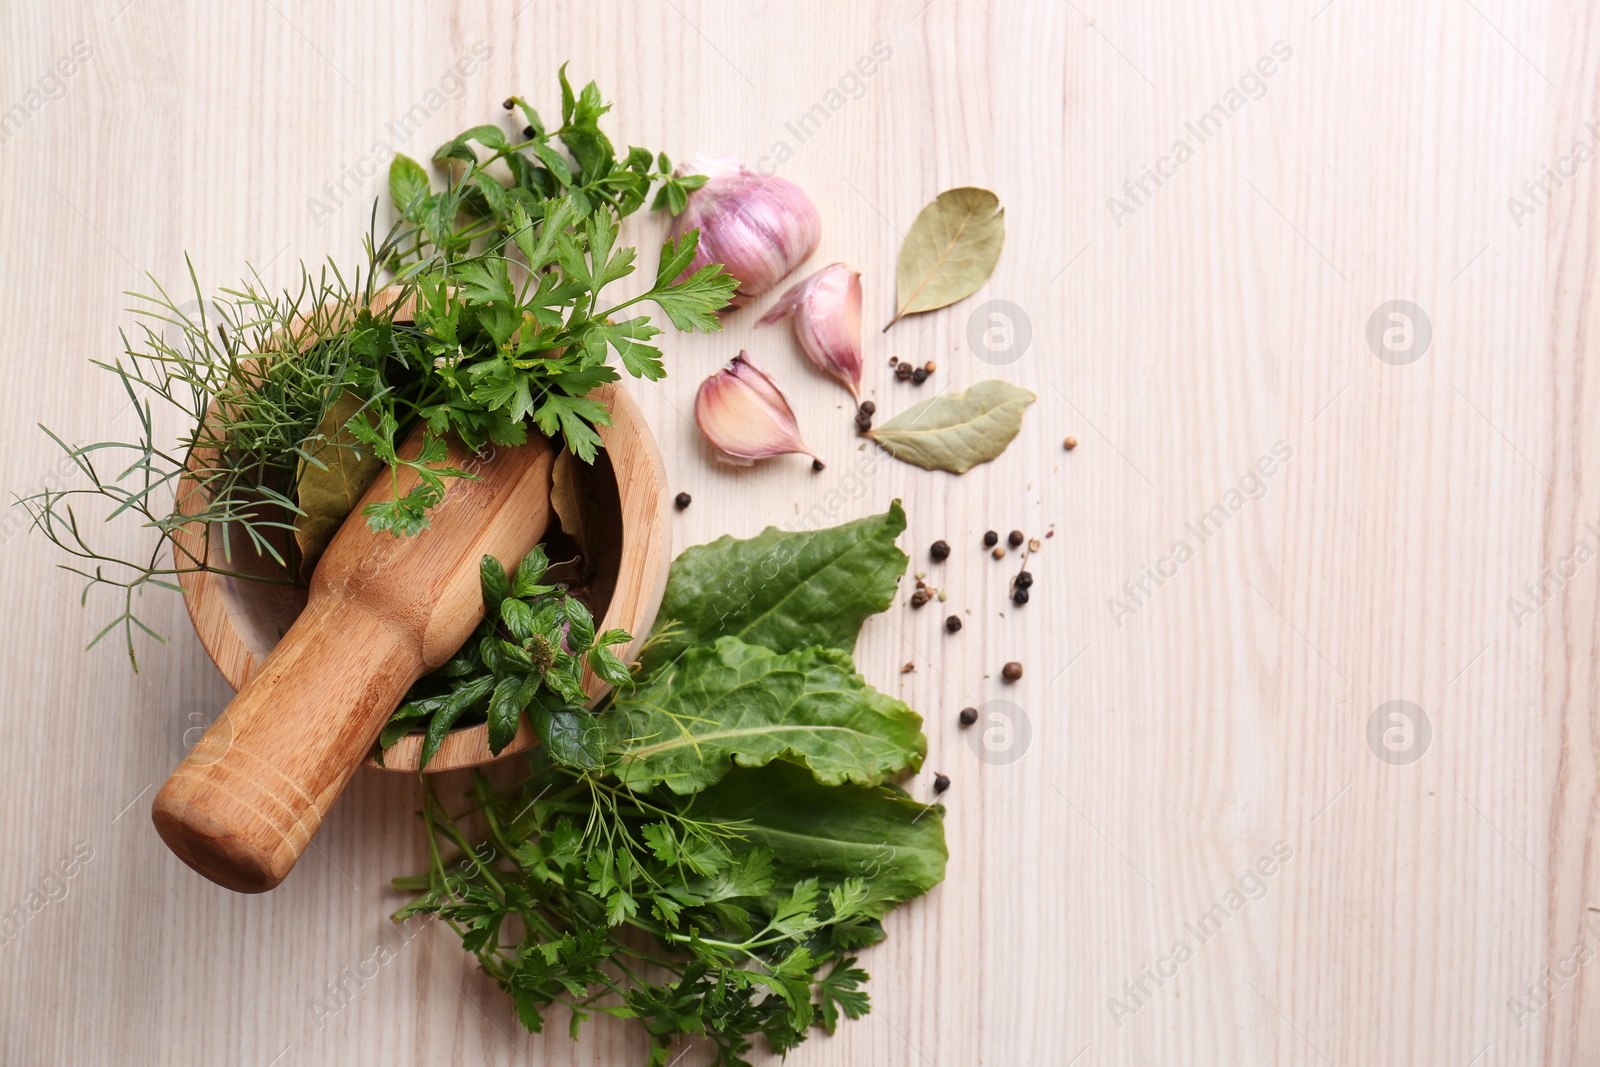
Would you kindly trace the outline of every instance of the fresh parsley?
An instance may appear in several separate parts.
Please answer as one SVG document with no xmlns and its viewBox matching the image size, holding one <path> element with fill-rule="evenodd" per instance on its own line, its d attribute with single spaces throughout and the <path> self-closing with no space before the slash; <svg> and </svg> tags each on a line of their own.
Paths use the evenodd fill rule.
<svg viewBox="0 0 1600 1067">
<path fill-rule="evenodd" d="M 651 1038 L 651 1067 L 670 1063 L 673 1043 L 687 1036 L 709 1041 L 722 1067 L 742 1066 L 758 1038 L 779 1054 L 870 1009 L 859 952 L 883 939 L 886 914 L 940 882 L 947 862 L 941 808 L 918 803 L 885 779 L 917 768 L 926 744 L 915 712 L 861 682 L 846 653 L 865 617 L 887 607 L 907 560 L 893 543 L 906 524 L 897 501 L 888 514 L 809 533 L 766 532 L 748 541 L 723 540 L 685 552 L 674 565 L 663 610 L 640 666 L 642 685 L 621 690 L 583 726 L 597 729 L 601 748 L 575 759 L 564 737 L 530 752 L 526 779 L 500 788 L 478 772 L 459 814 L 450 812 L 427 780 L 423 813 L 431 844 L 429 871 L 393 883 L 419 896 L 393 917 L 430 914 L 445 922 L 510 997 L 523 1026 L 541 1032 L 552 1006 L 566 1009 L 572 1038 L 597 1013 L 639 1021 Z M 507 585 L 497 568 L 485 564 L 485 609 L 505 622 L 523 613 L 507 607 L 520 593 L 546 597 L 537 558 Z M 506 674 L 481 655 L 454 678 L 480 704 Z M 561 613 L 529 604 L 548 627 Z M 836 749 L 823 735 L 850 737 Z M 647 650 L 676 649 L 667 660 Z"/>
</svg>

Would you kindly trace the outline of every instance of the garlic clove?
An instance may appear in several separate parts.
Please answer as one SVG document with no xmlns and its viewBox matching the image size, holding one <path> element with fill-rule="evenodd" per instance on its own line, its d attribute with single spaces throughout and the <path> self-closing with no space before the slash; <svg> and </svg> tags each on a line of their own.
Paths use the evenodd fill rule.
<svg viewBox="0 0 1600 1067">
<path fill-rule="evenodd" d="M 818 367 L 844 384 L 859 403 L 862 366 L 861 349 L 861 324 L 862 294 L 859 274 L 842 263 L 834 263 L 789 288 L 760 319 L 757 325 L 768 325 L 792 314 L 794 332 L 803 350 Z"/>
<path fill-rule="evenodd" d="M 783 454 L 800 453 L 812 456 L 819 469 L 822 461 L 800 436 L 796 418 L 785 396 L 775 382 L 742 350 L 734 359 L 702 383 L 697 393 L 694 407 L 695 421 L 701 432 L 726 461 L 739 465 L 749 465 L 755 460 Z"/>
<path fill-rule="evenodd" d="M 749 171 L 730 156 L 701 156 L 685 162 L 679 172 L 706 174 L 708 182 L 688 195 L 687 207 L 673 220 L 672 233 L 674 239 L 697 227 L 701 233 L 696 255 L 679 279 L 686 277 L 710 263 L 721 263 L 740 283 L 728 307 L 735 308 L 772 289 L 814 252 L 820 239 L 820 217 L 813 203 L 798 186 L 784 178 Z"/>
</svg>

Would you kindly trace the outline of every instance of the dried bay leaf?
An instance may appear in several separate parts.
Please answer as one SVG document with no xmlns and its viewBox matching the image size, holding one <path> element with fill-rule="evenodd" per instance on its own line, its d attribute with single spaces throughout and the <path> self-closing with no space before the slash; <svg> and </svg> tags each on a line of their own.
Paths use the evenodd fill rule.
<svg viewBox="0 0 1600 1067">
<path fill-rule="evenodd" d="M 300 461 L 297 474 L 297 503 L 303 513 L 294 517 L 295 538 L 302 557 L 301 577 L 308 578 L 325 548 L 383 466 L 382 461 L 368 448 L 358 445 L 357 438 L 348 430 L 348 423 L 362 408 L 364 401 L 355 393 L 346 389 L 325 412 L 314 437 L 305 444 L 305 451 L 317 462 Z"/>
<path fill-rule="evenodd" d="M 997 458 L 1020 431 L 1024 409 L 1037 399 L 1034 393 L 998 379 L 981 382 L 962 393 L 946 394 L 913 406 L 867 434 L 895 458 L 923 468 L 961 474 L 973 467 Z"/>
<path fill-rule="evenodd" d="M 994 193 L 978 187 L 961 187 L 945 191 L 919 212 L 901 250 L 897 275 L 898 310 L 884 332 L 902 317 L 947 306 L 975 292 L 991 275 L 998 260 L 1005 236 L 1004 211 Z"/>
</svg>

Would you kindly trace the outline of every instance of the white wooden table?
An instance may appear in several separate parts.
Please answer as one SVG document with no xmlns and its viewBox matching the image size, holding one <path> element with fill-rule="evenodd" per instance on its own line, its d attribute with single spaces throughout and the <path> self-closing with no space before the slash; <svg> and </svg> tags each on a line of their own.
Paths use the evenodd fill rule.
<svg viewBox="0 0 1600 1067">
<path fill-rule="evenodd" d="M 669 339 L 670 379 L 635 391 L 653 419 L 674 485 L 696 501 L 673 521 L 679 547 L 833 507 L 842 521 L 905 499 L 916 570 L 936 537 L 956 545 L 942 582 L 970 620 L 957 639 L 902 602 L 867 627 L 857 658 L 869 678 L 927 714 L 931 769 L 949 773 L 949 880 L 890 920 L 888 943 L 870 952 L 872 1015 L 796 1052 L 795 1064 L 1592 1064 L 1600 1051 L 1597 814 L 1596 679 L 1600 408 L 1588 350 L 1600 332 L 1594 277 L 1600 52 L 1594 9 L 1576 0 L 1295 0 L 1291 3 L 911 0 L 800 5 L 503 0 L 470 4 L 106 1 L 9 4 L 0 13 L 0 390 L 13 416 L 0 429 L 0 486 L 9 498 L 58 482 L 57 458 L 35 420 L 77 440 L 105 437 L 121 398 L 85 360 L 116 356 L 126 290 L 182 281 L 186 253 L 209 288 L 236 280 L 248 259 L 276 286 L 327 255 L 354 264 L 388 149 L 421 157 L 519 91 L 553 110 L 556 65 L 603 86 L 619 141 L 768 162 L 810 191 L 826 220 L 816 265 L 842 259 L 865 274 L 869 389 L 882 412 L 998 374 L 1040 394 L 1005 458 L 957 479 L 859 453 L 843 391 L 807 370 L 785 334 L 735 316 L 722 336 Z M 0 914 L 32 911 L 0 943 L 0 1063 L 257 1064 L 642 1063 L 644 1043 L 621 1023 L 531 1037 L 446 930 L 392 931 L 387 879 L 420 864 L 414 780 L 362 772 L 284 887 L 251 899 L 210 886 L 163 849 L 147 818 L 152 790 L 229 693 L 189 630 L 177 597 L 150 607 L 173 641 L 133 676 L 114 644 L 81 653 L 108 606 L 79 612 L 76 585 L 16 508 L 5 513 L 0 575 L 7 611 L 0 657 Z M 1008 239 L 998 272 L 979 296 L 881 335 L 902 231 L 937 191 L 966 183 L 994 188 L 1007 208 Z M 744 346 L 781 375 L 828 472 L 792 458 L 741 474 L 713 465 L 686 413 L 697 381 Z M 1031 605 L 1003 611 L 1008 574 L 977 546 L 987 527 L 1045 535 Z M 956 726 L 960 707 L 1004 698 L 1021 707 L 1029 736 L 989 752 Z M 1011 347 L 982 360 L 968 337 L 987 300 L 1011 305 Z M 890 354 L 940 364 L 924 392 L 891 380 Z M 658 242 L 662 220 L 639 216 L 629 236 Z M 1013 658 L 1028 672 L 1010 689 L 996 675 Z M 330 982 L 353 992 L 330 1011 Z"/>
</svg>

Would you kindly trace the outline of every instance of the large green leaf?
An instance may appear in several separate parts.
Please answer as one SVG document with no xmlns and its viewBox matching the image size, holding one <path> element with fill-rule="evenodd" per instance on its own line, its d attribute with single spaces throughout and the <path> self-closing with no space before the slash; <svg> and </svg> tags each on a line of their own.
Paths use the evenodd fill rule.
<svg viewBox="0 0 1600 1067">
<path fill-rule="evenodd" d="M 799 879 L 818 878 L 824 885 L 856 877 L 865 880 L 873 911 L 882 916 L 891 905 L 922 895 L 943 879 L 947 857 L 941 806 L 924 806 L 893 787 L 851 785 L 826 787 L 801 768 L 780 761 L 760 769 L 735 769 L 720 782 L 695 796 L 689 811 L 694 818 L 717 822 L 739 822 L 737 829 L 748 844 L 773 851 L 773 895 L 784 895 Z"/>
<path fill-rule="evenodd" d="M 725 634 L 781 651 L 816 645 L 852 652 L 864 618 L 888 608 L 908 559 L 893 543 L 906 526 L 905 514 L 897 499 L 886 513 L 815 531 L 787 532 L 771 527 L 752 539 L 737 540 L 728 535 L 709 544 L 688 549 L 673 562 L 653 641 L 643 657 L 645 676 L 694 647 L 709 644 Z"/>
<path fill-rule="evenodd" d="M 308 577 L 334 535 L 384 465 L 372 450 L 363 446 L 347 426 L 353 418 L 362 417 L 363 399 L 353 390 L 345 390 L 326 410 L 313 437 L 302 444 L 302 451 L 312 459 L 298 461 L 297 503 L 302 513 L 294 517 L 295 538 L 302 555 L 302 575 Z"/>
<path fill-rule="evenodd" d="M 919 767 L 927 747 L 919 716 L 904 703 L 868 687 L 845 652 L 817 647 L 782 653 L 725 636 L 712 647 L 694 649 L 642 687 L 618 695 L 611 711 L 627 738 L 619 745 L 618 779 L 638 790 L 662 784 L 680 794 L 700 790 L 724 777 L 733 763 L 750 768 L 781 758 L 806 765 L 820 782 L 875 784 L 906 769 Z"/>
</svg>

